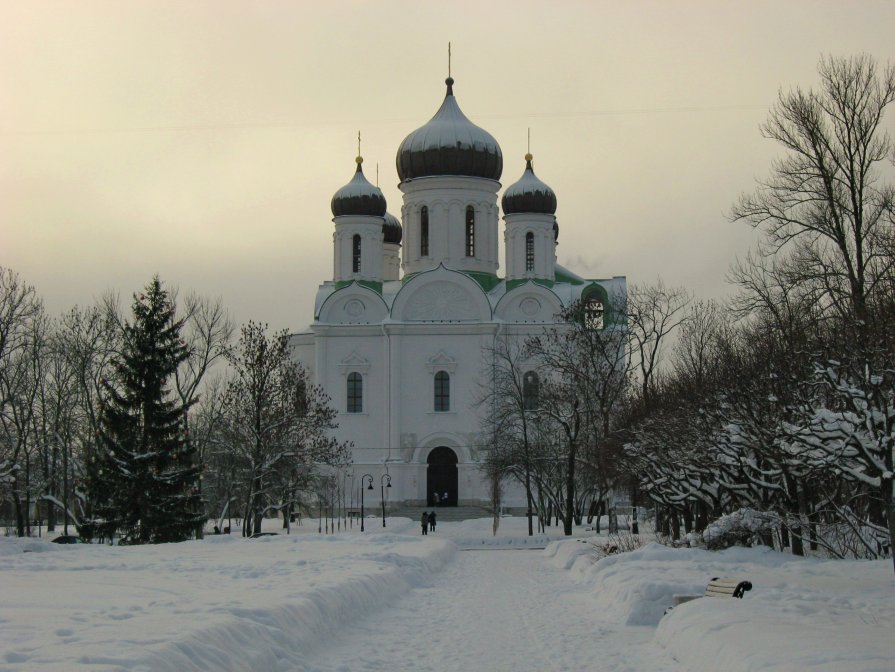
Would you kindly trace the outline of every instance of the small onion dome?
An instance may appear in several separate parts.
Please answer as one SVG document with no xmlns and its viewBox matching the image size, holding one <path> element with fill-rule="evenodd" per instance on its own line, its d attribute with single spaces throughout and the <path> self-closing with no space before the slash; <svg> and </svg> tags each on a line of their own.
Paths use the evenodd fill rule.
<svg viewBox="0 0 895 672">
<path fill-rule="evenodd" d="M 383 231 L 385 243 L 400 244 L 402 240 L 403 230 L 400 222 L 395 216 L 390 213 L 386 212 L 384 216 Z"/>
<path fill-rule="evenodd" d="M 362 215 L 382 217 L 386 211 L 386 199 L 379 188 L 369 183 L 362 172 L 362 157 L 358 156 L 356 160 L 357 166 L 356 172 L 351 181 L 336 192 L 331 201 L 331 209 L 334 217 L 349 215 Z"/>
<path fill-rule="evenodd" d="M 525 213 L 532 213 L 553 215 L 557 207 L 557 200 L 554 191 L 534 174 L 532 166 L 532 154 L 525 154 L 526 168 L 521 178 L 515 183 L 509 186 L 502 197 L 502 207 L 504 214 Z"/>
<path fill-rule="evenodd" d="M 460 110 L 452 91 L 453 78 L 446 79 L 447 91 L 444 101 L 432 119 L 425 125 L 408 135 L 399 146 L 396 161 L 398 175 L 401 181 L 430 176 L 465 176 L 485 178 L 497 181 L 501 176 L 503 164 L 501 149 L 492 135 L 474 124 Z"/>
</svg>

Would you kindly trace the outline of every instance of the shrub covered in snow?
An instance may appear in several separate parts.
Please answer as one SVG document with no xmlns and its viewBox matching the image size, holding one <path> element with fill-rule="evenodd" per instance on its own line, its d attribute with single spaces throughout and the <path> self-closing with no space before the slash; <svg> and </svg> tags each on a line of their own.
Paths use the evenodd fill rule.
<svg viewBox="0 0 895 672">
<path fill-rule="evenodd" d="M 779 515 L 769 512 L 762 512 L 746 508 L 742 508 L 737 511 L 723 516 L 709 524 L 702 533 L 703 543 L 708 550 L 718 550 L 735 546 L 748 546 L 761 535 L 771 532 L 774 528 L 780 524 Z"/>
<path fill-rule="evenodd" d="M 612 534 L 608 535 L 607 539 L 597 542 L 593 542 L 592 544 L 596 550 L 594 557 L 595 561 L 607 556 L 634 551 L 646 545 L 650 542 L 640 535 L 634 534 L 629 531 L 625 530 Z"/>
</svg>

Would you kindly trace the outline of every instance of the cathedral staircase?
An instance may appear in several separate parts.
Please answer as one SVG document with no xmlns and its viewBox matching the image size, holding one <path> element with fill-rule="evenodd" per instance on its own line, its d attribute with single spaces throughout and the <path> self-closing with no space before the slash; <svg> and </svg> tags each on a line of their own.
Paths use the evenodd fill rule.
<svg viewBox="0 0 895 672">
<path fill-rule="evenodd" d="M 491 513 L 486 508 L 473 506 L 441 507 L 403 506 L 398 505 L 387 508 L 387 516 L 408 518 L 415 521 L 419 521 L 423 511 L 436 511 L 436 522 L 449 522 L 491 517 Z"/>
</svg>

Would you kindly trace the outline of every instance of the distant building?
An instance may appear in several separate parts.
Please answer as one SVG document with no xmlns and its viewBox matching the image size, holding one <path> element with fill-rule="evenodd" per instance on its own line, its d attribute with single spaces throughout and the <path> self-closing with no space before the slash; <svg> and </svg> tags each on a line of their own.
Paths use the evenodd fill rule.
<svg viewBox="0 0 895 672">
<path fill-rule="evenodd" d="M 375 486 L 366 501 L 378 503 L 382 474 L 391 475 L 388 501 L 417 505 L 433 505 L 436 493 L 442 505 L 480 504 L 489 501 L 488 485 L 478 468 L 486 447 L 481 441 L 479 411 L 473 404 L 480 395 L 485 353 L 499 333 L 541 334 L 563 308 L 582 298 L 606 304 L 609 295 L 625 291 L 625 277 L 587 281 L 556 263 L 559 229 L 555 215 L 557 201 L 553 190 L 534 174 L 530 153 L 520 178 L 505 190 L 498 206 L 503 157 L 496 139 L 465 117 L 452 93 L 453 79 L 448 77 L 446 97 L 432 120 L 406 137 L 396 152 L 402 198 L 401 221 L 389 213 L 383 193 L 365 178 L 359 156 L 354 177 L 332 197 L 334 272 L 318 289 L 310 332 L 293 335 L 296 357 L 310 369 L 339 412 L 337 437 L 354 442 L 355 490 L 363 473 L 372 474 Z M 506 277 L 498 277 L 498 239 L 503 209 Z M 525 503 L 523 489 L 509 486 L 504 505 L 521 508 Z"/>
</svg>

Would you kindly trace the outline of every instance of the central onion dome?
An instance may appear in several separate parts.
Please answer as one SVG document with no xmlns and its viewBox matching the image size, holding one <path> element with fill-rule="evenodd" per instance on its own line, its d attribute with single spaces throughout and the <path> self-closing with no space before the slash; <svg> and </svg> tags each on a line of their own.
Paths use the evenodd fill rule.
<svg viewBox="0 0 895 672">
<path fill-rule="evenodd" d="M 532 154 L 525 154 L 526 167 L 522 176 L 518 181 L 507 188 L 502 199 L 502 207 L 504 214 L 527 213 L 554 215 L 556 211 L 557 203 L 555 192 L 535 175 L 532 166 Z"/>
<path fill-rule="evenodd" d="M 403 232 L 401 224 L 399 220 L 395 216 L 390 213 L 386 212 L 384 216 L 383 230 L 384 240 L 385 243 L 400 244 L 402 240 Z"/>
<path fill-rule="evenodd" d="M 331 201 L 331 211 L 335 217 L 350 215 L 358 215 L 383 217 L 386 212 L 386 199 L 379 188 L 369 183 L 362 172 L 362 157 L 356 157 L 357 168 L 355 174 L 351 181 L 336 192 Z"/>
<path fill-rule="evenodd" d="M 396 160 L 398 175 L 401 181 L 430 176 L 465 176 L 485 178 L 497 181 L 501 176 L 503 164 L 501 149 L 492 135 L 474 124 L 460 110 L 452 91 L 453 78 L 446 79 L 447 91 L 444 101 L 432 119 L 425 125 L 408 135 L 399 147 Z"/>
</svg>

